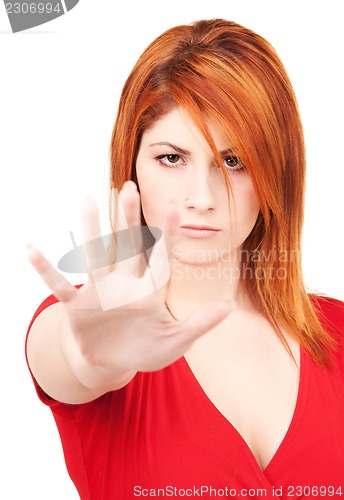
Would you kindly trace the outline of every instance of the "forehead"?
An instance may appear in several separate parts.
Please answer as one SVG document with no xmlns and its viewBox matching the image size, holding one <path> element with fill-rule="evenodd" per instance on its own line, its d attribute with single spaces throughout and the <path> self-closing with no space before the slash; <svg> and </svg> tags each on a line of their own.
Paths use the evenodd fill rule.
<svg viewBox="0 0 344 500">
<path fill-rule="evenodd" d="M 182 147 L 188 143 L 188 148 L 197 146 L 203 149 L 209 150 L 209 146 L 201 131 L 196 125 L 187 111 L 182 108 L 176 107 L 157 120 L 144 132 L 142 137 L 141 146 L 145 146 L 159 142 L 168 141 L 177 144 Z M 220 150 L 230 146 L 213 122 L 210 120 L 205 120 L 216 147 Z"/>
</svg>

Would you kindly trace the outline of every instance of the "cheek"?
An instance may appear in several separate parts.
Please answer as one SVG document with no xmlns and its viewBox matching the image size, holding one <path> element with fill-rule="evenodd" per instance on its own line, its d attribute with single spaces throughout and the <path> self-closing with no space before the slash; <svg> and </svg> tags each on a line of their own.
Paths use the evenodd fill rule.
<svg viewBox="0 0 344 500">
<path fill-rule="evenodd" d="M 238 182 L 233 183 L 233 191 L 232 208 L 237 215 L 239 229 L 245 227 L 246 230 L 250 231 L 253 227 L 257 219 L 260 208 L 260 203 L 252 182 L 250 178 L 246 177 L 245 179 L 239 179 Z"/>
<path fill-rule="evenodd" d="M 157 182 L 156 176 L 154 170 L 146 168 L 138 163 L 136 167 L 137 173 L 138 186 L 140 191 L 142 211 L 147 225 L 160 227 L 163 213 L 163 208 L 168 202 L 168 194 L 161 184 L 162 183 Z"/>
</svg>

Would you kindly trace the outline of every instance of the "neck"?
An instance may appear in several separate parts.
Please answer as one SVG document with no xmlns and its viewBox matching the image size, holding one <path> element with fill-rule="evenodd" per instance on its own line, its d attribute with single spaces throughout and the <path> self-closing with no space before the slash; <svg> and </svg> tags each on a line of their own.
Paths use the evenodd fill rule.
<svg viewBox="0 0 344 500">
<path fill-rule="evenodd" d="M 233 302 L 238 306 L 242 306 L 247 305 L 247 297 L 244 296 L 241 285 L 241 264 L 236 255 L 232 255 L 228 261 L 217 261 L 205 263 L 173 261 L 171 268 L 171 275 L 166 294 L 166 304 L 172 315 L 177 319 L 182 319 L 188 315 L 194 310 L 209 301 L 223 300 Z"/>
</svg>

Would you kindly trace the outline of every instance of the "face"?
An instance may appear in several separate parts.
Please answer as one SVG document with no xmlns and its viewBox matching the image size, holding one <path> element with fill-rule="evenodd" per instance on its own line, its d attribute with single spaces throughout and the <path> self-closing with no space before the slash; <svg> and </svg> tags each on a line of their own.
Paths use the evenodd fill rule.
<svg viewBox="0 0 344 500">
<path fill-rule="evenodd" d="M 184 110 L 175 108 L 156 122 L 143 133 L 136 164 L 137 177 L 141 195 L 142 209 L 147 225 L 161 228 L 164 207 L 173 199 L 180 213 L 181 226 L 210 226 L 214 230 L 209 230 L 181 228 L 179 240 L 174 253 L 177 260 L 184 262 L 210 263 L 230 255 L 234 250 L 238 250 L 253 228 L 259 212 L 259 202 L 250 176 L 233 152 L 235 145 L 223 139 L 212 124 L 208 123 L 214 142 L 223 159 L 223 163 L 232 186 L 229 205 L 222 171 L 216 164 L 214 156 L 205 139 Z"/>
</svg>

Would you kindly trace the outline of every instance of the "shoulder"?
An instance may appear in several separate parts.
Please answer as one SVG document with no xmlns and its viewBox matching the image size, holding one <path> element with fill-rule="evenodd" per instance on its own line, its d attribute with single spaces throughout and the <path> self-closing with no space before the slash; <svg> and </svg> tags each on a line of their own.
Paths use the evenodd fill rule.
<svg viewBox="0 0 344 500">
<path fill-rule="evenodd" d="M 323 319 L 333 321 L 339 326 L 344 327 L 344 302 L 336 298 L 330 297 L 324 295 L 320 295 L 310 294 L 309 297 L 314 308 L 320 320 Z"/>
<path fill-rule="evenodd" d="M 310 294 L 309 297 L 315 312 L 323 328 L 331 334 L 344 347 L 344 302 L 335 298 L 322 295 Z"/>
</svg>

